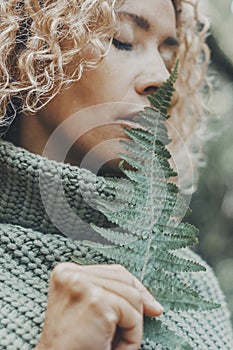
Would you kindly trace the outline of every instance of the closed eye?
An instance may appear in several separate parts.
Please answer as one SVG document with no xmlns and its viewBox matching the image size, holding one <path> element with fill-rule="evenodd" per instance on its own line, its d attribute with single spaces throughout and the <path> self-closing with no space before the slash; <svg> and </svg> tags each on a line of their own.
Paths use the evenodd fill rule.
<svg viewBox="0 0 233 350">
<path fill-rule="evenodd" d="M 125 42 L 122 42 L 115 38 L 114 37 L 112 42 L 115 47 L 119 50 L 132 51 L 133 47 L 133 45 L 129 43 Z"/>
</svg>

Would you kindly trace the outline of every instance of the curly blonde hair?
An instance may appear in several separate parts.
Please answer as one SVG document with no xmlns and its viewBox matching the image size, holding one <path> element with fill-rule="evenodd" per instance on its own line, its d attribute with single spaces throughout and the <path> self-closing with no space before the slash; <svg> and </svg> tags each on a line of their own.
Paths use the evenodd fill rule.
<svg viewBox="0 0 233 350">
<path fill-rule="evenodd" d="M 169 129 L 172 141 L 170 149 L 176 161 L 175 165 L 178 171 L 180 188 L 187 193 L 192 193 L 196 188 L 198 177 L 198 166 L 203 165 L 204 161 L 202 150 L 203 139 L 205 138 L 207 117 L 210 113 L 206 107 L 206 98 L 208 95 L 206 92 L 210 86 L 207 73 L 207 70 L 210 59 L 210 51 L 206 43 L 206 39 L 209 28 L 209 23 L 206 17 L 202 15 L 199 10 L 199 0 L 173 0 L 177 14 L 177 34 L 180 43 L 178 57 L 180 62 L 178 80 L 176 84 L 176 89 L 178 93 L 178 100 L 173 110 Z"/>
<path fill-rule="evenodd" d="M 115 32 L 117 12 L 125 0 L 4 0 L 0 4 L 1 13 L 0 32 L 0 113 L 0 126 L 9 126 L 19 110 L 26 112 L 36 112 L 52 99 L 64 86 L 81 78 L 84 70 L 96 67 L 109 50 L 103 43 L 112 38 Z M 198 9 L 198 0 L 172 0 L 176 10 L 177 20 L 177 33 L 180 44 L 178 55 L 180 62 L 180 74 L 177 82 L 178 100 L 174 108 L 171 124 L 175 127 L 170 130 L 173 141 L 173 147 L 183 163 L 182 148 L 178 140 L 181 136 L 184 141 L 192 158 L 195 168 L 200 159 L 201 152 L 198 143 L 203 117 L 205 113 L 202 90 L 206 82 L 206 70 L 209 60 L 209 51 L 205 42 L 208 25 L 206 19 L 201 16 Z M 98 58 L 81 59 L 83 52 L 89 43 L 92 47 L 99 52 Z M 184 181 L 190 187 L 190 174 L 186 171 L 187 165 L 183 165 L 184 171 L 178 172 L 184 177 Z M 71 70 L 67 68 L 75 57 L 80 57 L 80 63 Z M 60 45 L 64 40 L 68 40 L 71 45 Z"/>
</svg>

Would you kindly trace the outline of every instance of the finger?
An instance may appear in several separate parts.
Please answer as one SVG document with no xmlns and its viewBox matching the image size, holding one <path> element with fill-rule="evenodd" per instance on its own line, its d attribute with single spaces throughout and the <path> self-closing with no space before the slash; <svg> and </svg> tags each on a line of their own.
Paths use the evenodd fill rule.
<svg viewBox="0 0 233 350">
<path fill-rule="evenodd" d="M 141 294 L 143 303 L 144 313 L 149 316 L 158 316 L 162 314 L 164 310 L 160 303 L 154 298 L 138 279 L 134 276 L 126 269 L 120 265 L 116 265 L 110 264 L 112 265 L 95 265 L 79 266 L 81 270 L 91 274 L 98 277 L 113 280 L 119 281 L 129 285 L 137 289 Z"/>
<path fill-rule="evenodd" d="M 107 291 L 115 294 L 127 300 L 129 304 L 137 310 L 138 312 L 143 313 L 143 305 L 142 296 L 140 292 L 135 288 L 125 283 L 111 279 L 101 278 L 95 276 L 91 276 L 90 282 L 95 284 L 103 288 Z"/>
<path fill-rule="evenodd" d="M 120 341 L 120 343 L 117 343 L 119 344 L 112 349 L 115 350 L 139 350 L 140 346 L 139 344 L 139 346 L 134 344 L 128 344 L 124 341 Z"/>
<path fill-rule="evenodd" d="M 93 276 L 98 276 L 102 278 L 119 281 L 130 285 L 135 288 L 141 293 L 143 305 L 144 313 L 149 316 L 158 316 L 162 314 L 164 310 L 163 308 L 154 298 L 138 279 L 134 276 L 126 269 L 121 265 L 86 265 L 80 265 L 73 263 L 61 263 L 56 270 L 57 270 L 60 276 L 60 280 L 64 277 L 65 280 L 71 282 L 74 278 L 76 281 L 76 274 L 84 271 Z"/>
<path fill-rule="evenodd" d="M 119 332 L 117 338 L 117 342 L 114 342 L 113 349 L 116 350 L 138 350 L 141 344 L 143 332 L 143 317 L 142 313 L 140 313 L 134 308 L 123 298 L 117 297 L 113 294 L 111 294 L 112 302 L 113 309 L 116 313 L 118 317 L 117 323 Z"/>
</svg>

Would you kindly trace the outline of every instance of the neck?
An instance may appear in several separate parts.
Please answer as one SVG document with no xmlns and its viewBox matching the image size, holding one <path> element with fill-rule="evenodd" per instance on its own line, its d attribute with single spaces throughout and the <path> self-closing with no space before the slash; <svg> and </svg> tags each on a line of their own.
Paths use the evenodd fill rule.
<svg viewBox="0 0 233 350">
<path fill-rule="evenodd" d="M 35 114 L 23 114 L 23 113 L 19 115 L 19 125 L 17 145 L 35 154 L 39 155 L 43 155 L 44 150 L 49 138 L 52 134 L 53 130 L 48 127 L 48 126 L 44 124 L 42 118 Z M 75 159 L 73 159 L 72 154 L 68 153 L 66 158 L 64 162 L 73 165 L 79 166 L 79 162 Z M 51 160 L 56 160 L 56 156 L 50 156 Z M 56 146 L 59 148 L 59 145 Z"/>
<path fill-rule="evenodd" d="M 44 149 L 50 135 L 49 131 L 42 123 L 40 119 L 37 115 L 27 114 L 27 115 L 22 113 L 18 116 L 20 120 L 19 125 L 18 146 L 19 146 L 35 154 L 42 155 Z"/>
</svg>

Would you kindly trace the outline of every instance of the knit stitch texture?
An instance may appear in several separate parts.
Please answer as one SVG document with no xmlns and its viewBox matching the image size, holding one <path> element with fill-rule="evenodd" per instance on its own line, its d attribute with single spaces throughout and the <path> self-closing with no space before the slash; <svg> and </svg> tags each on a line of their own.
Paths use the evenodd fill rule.
<svg viewBox="0 0 233 350">
<path fill-rule="evenodd" d="M 0 287 L 0 308 L 1 312 L 0 329 L 0 350 L 32 350 L 37 343 L 42 328 L 47 299 L 49 275 L 52 269 L 58 262 L 71 261 L 72 256 L 87 257 L 93 254 L 90 250 L 81 246 L 79 242 L 63 235 L 50 219 L 44 208 L 40 195 L 39 178 L 42 157 L 33 154 L 4 141 L 0 141 Z M 222 304 L 221 308 L 212 311 L 194 312 L 168 312 L 161 317 L 167 325 L 176 329 L 178 334 L 186 338 L 196 350 L 233 350 L 233 336 L 229 312 L 227 308 L 224 296 L 210 267 L 206 265 L 207 272 L 179 274 L 179 278 L 185 283 L 186 279 L 204 298 Z M 99 225 L 107 225 L 106 219 L 97 211 L 87 204 L 86 198 L 95 197 L 96 191 L 101 191 L 103 184 L 101 177 L 97 177 L 89 171 L 53 161 L 43 159 L 43 170 L 50 176 L 51 182 L 47 184 L 49 193 L 52 183 L 56 181 L 57 174 L 61 175 L 65 194 L 68 202 L 74 212 L 85 222 L 94 222 Z M 66 221 L 67 227 L 74 231 L 74 222 L 69 222 L 69 217 L 63 217 L 63 208 L 55 191 L 51 197 L 49 205 L 56 213 L 56 217 Z M 152 340 L 143 342 L 142 349 L 147 350 L 167 350 L 163 347 L 159 348 Z M 180 255 L 204 263 L 198 256 L 189 250 L 181 250 Z M 83 233 L 85 237 L 85 224 Z M 81 223 L 79 228 L 82 232 Z"/>
</svg>

